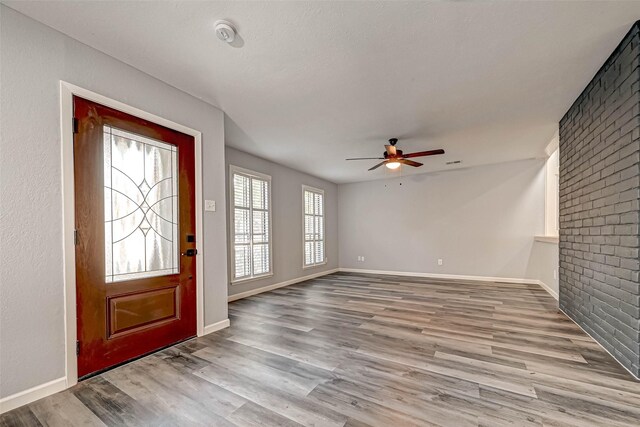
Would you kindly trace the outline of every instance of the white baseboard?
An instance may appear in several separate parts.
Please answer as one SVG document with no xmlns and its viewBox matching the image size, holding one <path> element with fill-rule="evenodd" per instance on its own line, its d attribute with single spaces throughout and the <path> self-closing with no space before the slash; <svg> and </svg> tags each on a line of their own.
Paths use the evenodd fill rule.
<svg viewBox="0 0 640 427">
<path fill-rule="evenodd" d="M 67 388 L 67 384 L 66 377 L 59 378 L 12 395 L 0 399 L 0 414 L 30 403 L 39 399 L 64 390 Z"/>
<path fill-rule="evenodd" d="M 346 268 L 340 268 L 340 272 L 350 272 L 368 274 L 395 275 L 398 276 L 407 276 L 422 277 L 438 279 L 452 279 L 461 280 L 482 281 L 504 283 L 531 284 L 539 284 L 539 281 L 535 279 L 526 279 L 514 278 L 496 277 L 478 276 L 428 273 L 393 271 L 373 270 Z"/>
<path fill-rule="evenodd" d="M 230 326 L 230 319 L 226 319 L 209 325 L 204 326 L 203 336 L 220 330 L 226 328 Z"/>
<path fill-rule="evenodd" d="M 289 280 L 275 284 L 266 286 L 248 291 L 236 294 L 230 295 L 228 298 L 228 302 L 230 302 L 255 295 L 301 282 L 334 273 L 339 271 L 340 269 L 336 268 L 305 276 Z"/>
<path fill-rule="evenodd" d="M 540 280 L 538 280 L 538 284 L 544 289 L 557 301 L 559 300 L 559 296 L 557 292 L 552 289 L 542 281 Z"/>
<path fill-rule="evenodd" d="M 557 308 L 570 320 L 575 324 L 605 351 L 629 373 L 635 380 L 640 381 L 640 377 L 637 376 L 628 369 L 628 368 L 618 361 L 616 357 L 606 348 L 578 323 L 559 307 Z"/>
<path fill-rule="evenodd" d="M 503 277 L 473 276 L 469 275 L 438 274 L 434 273 L 407 272 L 397 271 L 371 270 L 364 269 L 344 268 L 340 268 L 340 272 L 347 272 L 369 274 L 375 274 L 388 275 L 421 277 L 439 279 L 445 279 L 464 280 L 490 282 L 505 283 L 528 284 L 535 284 L 540 286 L 548 292 L 554 299 L 558 300 L 558 294 L 543 282 L 539 280 L 535 279 L 509 278 Z"/>
</svg>

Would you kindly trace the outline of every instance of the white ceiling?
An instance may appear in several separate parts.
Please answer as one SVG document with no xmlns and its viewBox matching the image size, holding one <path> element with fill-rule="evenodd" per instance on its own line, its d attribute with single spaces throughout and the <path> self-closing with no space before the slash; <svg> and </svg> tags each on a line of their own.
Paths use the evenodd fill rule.
<svg viewBox="0 0 640 427">
<path fill-rule="evenodd" d="M 444 162 L 462 159 L 462 167 L 542 156 L 559 120 L 636 19 L 640 18 L 640 1 L 619 2 L 327 2 L 132 2 L 28 2 L 4 1 L 9 6 L 226 111 L 226 144 L 338 183 L 383 178 L 394 173 L 384 168 L 367 172 L 373 161 L 347 162 L 343 158 L 379 156 L 388 137 L 400 137 L 399 147 L 406 152 L 444 147 L 446 155 L 426 159 L 420 169 L 404 167 L 402 173 L 421 173 L 453 168 Z M 224 18 L 236 23 L 241 39 L 234 47 L 217 40 L 213 30 L 213 21 Z"/>
</svg>

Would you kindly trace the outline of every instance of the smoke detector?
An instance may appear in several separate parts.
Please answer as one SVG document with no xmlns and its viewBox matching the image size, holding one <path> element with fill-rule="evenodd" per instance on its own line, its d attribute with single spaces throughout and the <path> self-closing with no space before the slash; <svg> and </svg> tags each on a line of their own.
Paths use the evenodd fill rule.
<svg viewBox="0 0 640 427">
<path fill-rule="evenodd" d="M 236 35 L 236 31 L 232 23 L 228 21 L 224 20 L 219 20 L 214 23 L 215 33 L 219 39 L 228 43 L 232 43 L 234 40 Z"/>
</svg>

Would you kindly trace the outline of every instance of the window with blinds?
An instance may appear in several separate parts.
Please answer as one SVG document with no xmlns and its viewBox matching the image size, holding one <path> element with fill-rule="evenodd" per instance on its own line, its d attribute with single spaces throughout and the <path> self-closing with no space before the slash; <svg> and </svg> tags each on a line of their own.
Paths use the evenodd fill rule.
<svg viewBox="0 0 640 427">
<path fill-rule="evenodd" d="M 325 263 L 325 247 L 324 243 L 325 237 L 324 206 L 324 192 L 321 190 L 303 186 L 304 236 L 304 267 L 307 267 Z"/>
<path fill-rule="evenodd" d="M 233 245 L 232 251 L 233 263 L 233 281 L 243 280 L 271 274 L 271 247 L 270 224 L 271 220 L 270 191 L 271 177 L 232 166 L 230 169 L 231 179 L 232 222 L 231 237 Z"/>
</svg>

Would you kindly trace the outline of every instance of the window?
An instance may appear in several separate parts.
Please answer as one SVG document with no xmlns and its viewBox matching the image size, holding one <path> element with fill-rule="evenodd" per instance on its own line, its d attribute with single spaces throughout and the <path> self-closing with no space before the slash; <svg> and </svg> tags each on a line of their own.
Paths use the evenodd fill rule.
<svg viewBox="0 0 640 427">
<path fill-rule="evenodd" d="M 178 187 L 177 146 L 148 138 L 105 125 L 103 134 L 104 154 L 105 251 L 105 282 L 114 282 L 179 273 L 178 244 Z"/>
<path fill-rule="evenodd" d="M 325 255 L 324 238 L 325 234 L 324 211 L 324 191 L 306 186 L 303 186 L 304 238 L 304 268 L 326 263 Z"/>
<path fill-rule="evenodd" d="M 272 275 L 271 262 L 271 205 L 270 198 L 271 177 L 234 166 L 230 166 L 231 239 L 232 243 L 232 282 Z"/>
</svg>

